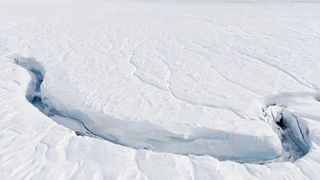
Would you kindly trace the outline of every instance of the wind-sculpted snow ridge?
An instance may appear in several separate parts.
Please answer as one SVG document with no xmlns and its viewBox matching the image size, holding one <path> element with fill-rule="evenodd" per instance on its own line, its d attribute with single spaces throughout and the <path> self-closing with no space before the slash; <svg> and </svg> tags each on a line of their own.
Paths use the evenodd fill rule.
<svg viewBox="0 0 320 180">
<path fill-rule="evenodd" d="M 274 104 L 262 109 L 263 121 L 267 121 L 278 134 L 282 144 L 283 150 L 282 157 L 272 158 L 273 151 L 277 151 L 276 147 L 268 147 L 268 142 L 258 141 L 253 142 L 265 147 L 265 150 L 259 151 L 254 151 L 250 146 L 246 150 L 249 152 L 239 152 L 239 154 L 231 154 L 223 153 L 223 149 L 218 149 L 225 145 L 215 146 L 214 142 L 222 138 L 222 143 L 230 143 L 227 139 L 231 136 L 236 136 L 238 140 L 246 143 L 250 142 L 250 137 L 240 134 L 226 134 L 222 131 L 215 131 L 203 128 L 199 129 L 193 129 L 197 134 L 191 137 L 182 137 L 177 134 L 173 134 L 151 124 L 138 122 L 133 123 L 109 120 L 107 126 L 112 126 L 113 130 L 100 131 L 88 115 L 78 110 L 69 109 L 63 109 L 51 103 L 47 97 L 43 97 L 41 93 L 41 86 L 45 77 L 45 70 L 35 59 L 18 57 L 14 58 L 14 62 L 28 71 L 32 77 L 26 96 L 27 100 L 36 107 L 43 113 L 55 121 L 74 131 L 79 136 L 88 136 L 108 141 L 118 145 L 125 146 L 136 149 L 145 149 L 160 152 L 166 152 L 187 155 L 210 155 L 221 160 L 230 160 L 242 163 L 256 163 L 263 164 L 272 162 L 287 161 L 294 161 L 304 156 L 309 151 L 308 129 L 302 126 L 299 122 L 298 118 L 293 115 L 282 106 L 278 106 Z M 226 146 L 234 148 L 240 147 L 239 142 L 232 142 Z M 217 151 L 210 152 L 211 148 L 204 146 L 212 140 L 214 143 L 210 145 Z M 119 133 L 128 135 L 123 137 L 119 136 Z M 131 128 L 130 130 L 125 128 L 125 124 Z M 132 139 L 124 139 L 130 137 Z"/>
</svg>

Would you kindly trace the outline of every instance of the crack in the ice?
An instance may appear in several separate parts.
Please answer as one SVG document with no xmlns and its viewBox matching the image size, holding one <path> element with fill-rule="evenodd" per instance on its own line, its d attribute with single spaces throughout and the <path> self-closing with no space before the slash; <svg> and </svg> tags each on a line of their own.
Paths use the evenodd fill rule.
<svg viewBox="0 0 320 180">
<path fill-rule="evenodd" d="M 233 155 L 220 155 L 215 156 L 214 152 L 210 154 L 206 151 L 197 152 L 193 149 L 199 150 L 199 148 L 191 147 L 193 148 L 185 150 L 183 147 L 187 147 L 194 146 L 193 142 L 199 146 L 198 140 L 206 142 L 210 140 L 220 140 L 227 139 L 232 136 L 245 139 L 250 137 L 236 133 L 230 134 L 220 131 L 207 128 L 191 129 L 197 132 L 197 133 L 187 137 L 180 134 L 175 134 L 155 126 L 148 124 L 127 124 L 129 122 L 123 122 L 132 128 L 140 127 L 139 128 L 147 127 L 146 132 L 150 131 L 156 137 L 150 137 L 145 135 L 145 132 L 141 132 L 139 129 L 128 132 L 124 129 L 124 133 L 143 133 L 143 140 L 139 135 L 137 142 L 144 141 L 142 144 L 134 145 L 120 139 L 113 134 L 108 132 L 106 136 L 94 131 L 86 125 L 86 118 L 89 116 L 77 111 L 67 112 L 59 110 L 47 104 L 49 99 L 41 96 L 41 85 L 44 80 L 44 71 L 39 63 L 33 59 L 23 58 L 15 58 L 14 60 L 16 64 L 28 70 L 32 78 L 28 89 L 26 95 L 27 100 L 36 107 L 43 113 L 52 119 L 57 116 L 73 120 L 80 124 L 83 128 L 79 131 L 75 131 L 76 135 L 81 136 L 87 136 L 105 140 L 116 144 L 137 149 L 146 149 L 161 152 L 168 152 L 185 155 L 211 155 L 218 159 L 223 160 L 232 160 L 238 162 L 251 162 L 255 163 L 260 162 L 264 163 L 273 162 L 273 160 L 265 159 L 267 157 L 259 157 L 256 155 L 241 156 Z M 272 120 L 281 130 L 282 137 L 281 138 L 284 149 L 290 152 L 288 159 L 282 159 L 282 161 L 288 161 L 293 155 L 295 160 L 301 157 L 307 153 L 308 148 L 302 149 L 295 149 L 296 147 L 303 146 L 307 144 L 305 135 L 298 120 L 294 115 L 290 114 L 295 120 L 300 133 L 297 136 L 292 128 L 291 120 L 285 119 L 282 111 L 280 122 L 274 122 L 276 118 L 271 111 Z M 299 140 L 293 139 L 299 137 L 300 134 L 305 144 L 296 144 Z M 219 108 L 208 104 L 196 104 L 193 102 L 188 102 L 195 105 L 208 106 L 208 107 Z M 113 128 L 120 128 L 121 122 L 118 124 L 113 124 Z M 179 99 L 169 87 L 172 95 Z M 172 149 L 165 147 L 168 146 L 178 146 Z M 267 115 L 267 107 L 263 110 L 265 115 Z M 293 137 L 288 136 L 289 132 L 293 133 Z M 231 109 L 226 108 L 236 114 L 239 114 Z M 180 100 L 187 102 L 185 98 Z M 276 104 L 268 106 L 276 106 Z"/>
<path fill-rule="evenodd" d="M 135 71 L 131 74 L 134 76 L 140 81 L 145 84 L 146 84 L 155 88 L 166 92 L 168 91 L 165 87 L 161 87 L 161 86 L 155 83 L 153 83 L 144 79 L 144 78 L 140 76 L 138 72 L 139 72 L 139 70 L 138 66 L 132 59 L 134 55 L 132 55 L 129 57 L 129 61 L 128 61 L 135 69 Z"/>
<path fill-rule="evenodd" d="M 213 109 L 222 109 L 228 111 L 229 111 L 237 116 L 241 118 L 244 118 L 244 116 L 236 111 L 237 110 L 232 109 L 231 107 L 221 106 L 211 104 L 195 102 L 185 98 L 181 97 L 175 93 L 173 89 L 172 88 L 172 84 L 170 80 L 172 76 L 172 69 L 168 63 L 161 59 L 161 61 L 165 64 L 167 68 L 170 72 L 170 77 L 168 81 L 167 79 L 168 88 L 169 92 L 172 96 L 178 100 L 187 104 L 193 105 L 194 106 L 198 106 L 205 107 Z"/>
<path fill-rule="evenodd" d="M 298 119 L 295 115 L 291 113 L 283 106 L 279 106 L 276 104 L 268 105 L 264 111 L 264 116 L 269 124 L 274 127 L 275 131 L 279 132 L 279 135 L 282 141 L 284 158 L 289 161 L 294 161 L 302 157 L 309 152 L 309 143 L 306 137 L 309 130 L 306 128 L 303 130 L 301 125 Z M 270 109 L 269 112 L 271 114 L 268 114 L 267 109 Z M 268 115 L 272 118 L 268 120 Z M 274 113 L 278 114 L 275 117 Z M 294 131 L 297 130 L 298 132 Z M 272 108 L 277 108 L 273 109 Z"/>
<path fill-rule="evenodd" d="M 44 73 L 40 65 L 31 59 L 26 59 L 28 60 L 22 61 L 16 57 L 14 60 L 16 64 L 27 69 L 31 74 L 33 77 L 33 81 L 34 85 L 29 87 L 26 97 L 28 101 L 49 117 L 54 116 L 58 116 L 56 115 L 66 118 L 70 118 L 62 114 L 57 110 L 51 107 L 47 107 L 49 106 L 43 102 L 40 91 L 41 85 L 44 79 Z M 86 130 L 85 134 L 84 132 L 77 131 L 75 132 L 77 135 L 84 136 L 84 135 L 97 137 L 101 138 L 103 138 L 99 136 L 90 131 L 88 127 L 80 120 L 76 119 L 85 129 Z"/>
<path fill-rule="evenodd" d="M 302 129 L 299 121 L 297 117 L 293 114 L 291 114 L 294 118 L 296 120 L 297 126 L 302 137 L 305 143 L 306 141 L 307 143 L 306 137 L 305 139 L 305 135 L 302 131 Z"/>
<path fill-rule="evenodd" d="M 233 49 L 233 51 L 248 58 L 249 58 L 261 63 L 270 67 L 277 70 L 287 76 L 293 80 L 297 83 L 305 87 L 313 89 L 313 85 L 312 84 L 308 84 L 308 82 L 303 82 L 296 77 L 290 72 L 278 66 L 274 65 L 274 64 L 267 61 L 263 60 L 260 58 L 245 52 L 240 51 L 236 50 Z M 245 60 L 247 59 L 243 58 L 241 59 Z"/>
<path fill-rule="evenodd" d="M 193 50 L 193 49 L 186 48 L 186 50 L 190 50 L 189 51 L 197 54 L 203 57 L 207 62 L 211 64 L 211 68 L 223 79 L 231 84 L 232 84 L 241 88 L 242 89 L 243 89 L 259 96 L 263 96 L 262 94 L 242 84 L 235 81 L 228 77 L 223 75 L 215 66 L 217 66 L 209 59 L 206 54 L 194 51 Z M 211 53 L 211 55 L 220 54 L 225 55 L 220 52 L 216 52 L 212 50 L 212 48 L 207 47 L 201 44 L 197 43 L 194 42 L 194 44 L 198 45 L 202 48 L 204 49 L 209 53 Z"/>
</svg>

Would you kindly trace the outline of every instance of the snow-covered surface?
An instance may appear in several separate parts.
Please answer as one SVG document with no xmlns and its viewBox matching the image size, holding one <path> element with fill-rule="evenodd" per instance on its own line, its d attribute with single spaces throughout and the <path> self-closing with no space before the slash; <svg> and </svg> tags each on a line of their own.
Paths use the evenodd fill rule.
<svg viewBox="0 0 320 180">
<path fill-rule="evenodd" d="M 320 100 L 320 3 L 231 3 L 200 1 L 116 1 L 84 2 L 70 1 L 45 3 L 0 2 L 0 175 L 1 179 L 203 179 L 319 179 L 320 175 Z"/>
</svg>

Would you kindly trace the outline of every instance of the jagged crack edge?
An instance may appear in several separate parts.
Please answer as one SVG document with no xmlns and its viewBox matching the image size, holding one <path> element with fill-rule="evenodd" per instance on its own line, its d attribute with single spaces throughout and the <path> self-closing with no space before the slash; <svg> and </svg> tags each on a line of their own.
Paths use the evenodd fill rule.
<svg viewBox="0 0 320 180">
<path fill-rule="evenodd" d="M 95 137 L 101 139 L 106 139 L 92 132 L 80 119 L 73 117 L 68 116 L 63 113 L 52 107 L 49 107 L 44 101 L 43 103 L 43 99 L 41 96 L 41 85 L 44 79 L 44 70 L 41 68 L 42 66 L 31 58 L 24 58 L 20 57 L 18 58 L 14 58 L 14 62 L 18 65 L 26 69 L 32 77 L 32 82 L 30 82 L 26 95 L 26 99 L 44 114 L 48 116 L 49 117 L 56 116 L 60 116 L 64 118 L 67 118 L 72 119 L 78 122 L 86 131 L 84 132 L 79 131 L 75 131 L 76 135 L 81 136 L 86 136 Z"/>
<path fill-rule="evenodd" d="M 309 130 L 301 124 L 296 116 L 288 111 L 285 106 L 279 106 L 282 109 L 280 113 L 280 117 L 276 118 L 273 113 L 272 111 L 271 114 L 273 121 L 269 122 L 271 126 L 276 128 L 272 128 L 279 134 L 282 144 L 284 153 L 282 159 L 283 157 L 283 161 L 289 161 L 293 162 L 300 158 L 304 156 L 308 153 L 310 149 L 310 145 L 308 135 Z M 276 103 L 274 103 L 267 106 L 266 109 L 275 106 L 273 107 L 278 106 Z M 296 129 L 299 131 L 294 131 L 294 129 Z M 301 137 L 301 139 L 298 138 Z"/>
<path fill-rule="evenodd" d="M 26 95 L 26 99 L 32 104 L 40 110 L 41 112 L 49 117 L 56 116 L 60 116 L 64 118 L 72 119 L 81 125 L 85 130 L 84 132 L 80 131 L 75 131 L 76 135 L 81 136 L 85 136 L 94 137 L 100 139 L 106 140 L 115 144 L 126 146 L 126 145 L 121 143 L 115 138 L 107 138 L 92 131 L 86 126 L 84 122 L 82 117 L 78 118 L 75 116 L 70 115 L 70 113 L 66 112 L 62 112 L 53 107 L 49 106 L 46 98 L 43 99 L 41 95 L 41 85 L 44 79 L 44 75 L 45 75 L 44 71 L 41 66 L 38 62 L 31 58 L 24 58 L 20 57 L 18 58 L 14 58 L 14 62 L 18 65 L 24 68 L 29 72 L 32 77 L 32 81 L 29 85 Z M 291 130 L 289 126 L 281 126 L 280 124 L 276 124 L 281 128 L 282 136 L 281 138 L 283 146 L 285 146 L 283 139 L 288 138 L 296 145 L 294 146 L 300 147 L 298 154 L 298 156 L 293 155 L 295 160 L 305 155 L 308 151 L 308 146 L 306 141 L 305 136 L 301 129 L 301 126 L 299 122 L 296 117 L 291 114 L 291 116 L 295 117 L 297 124 L 299 127 L 301 135 L 304 141 L 305 146 L 301 146 L 297 144 L 297 140 L 295 139 L 296 135 L 291 133 L 287 132 Z M 264 164 L 266 163 L 275 162 L 272 160 L 267 160 L 263 162 L 249 162 L 252 163 Z M 236 162 L 243 163 L 249 163 L 244 161 L 239 160 L 239 161 L 235 160 Z M 282 114 L 281 120 L 287 121 Z M 283 159 L 286 161 L 290 161 L 290 157 L 289 159 Z"/>
</svg>

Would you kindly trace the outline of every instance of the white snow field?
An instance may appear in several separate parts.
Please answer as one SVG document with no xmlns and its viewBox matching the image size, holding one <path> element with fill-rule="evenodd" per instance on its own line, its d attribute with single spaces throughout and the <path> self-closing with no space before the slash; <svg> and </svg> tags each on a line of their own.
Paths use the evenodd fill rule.
<svg viewBox="0 0 320 180">
<path fill-rule="evenodd" d="M 34 1 L 0 1 L 0 179 L 55 179 L 158 180 L 205 180 L 224 179 L 229 180 L 254 179 L 287 180 L 320 179 L 320 2 L 274 2 L 260 1 L 242 2 L 182 1 L 64 1 L 54 2 Z"/>
</svg>

